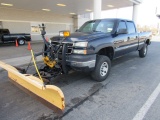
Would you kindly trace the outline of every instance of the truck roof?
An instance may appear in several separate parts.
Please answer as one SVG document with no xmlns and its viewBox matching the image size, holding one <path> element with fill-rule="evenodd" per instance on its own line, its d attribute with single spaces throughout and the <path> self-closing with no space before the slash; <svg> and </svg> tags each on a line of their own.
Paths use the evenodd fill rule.
<svg viewBox="0 0 160 120">
<path fill-rule="evenodd" d="M 121 20 L 128 21 L 132 21 L 132 20 L 120 18 L 106 18 L 102 19 L 97 19 L 91 20 L 89 21 L 101 20 L 115 20 L 120 21 Z"/>
<path fill-rule="evenodd" d="M 9 30 L 5 28 L 4 28 L 0 28 L 0 30 Z"/>
</svg>

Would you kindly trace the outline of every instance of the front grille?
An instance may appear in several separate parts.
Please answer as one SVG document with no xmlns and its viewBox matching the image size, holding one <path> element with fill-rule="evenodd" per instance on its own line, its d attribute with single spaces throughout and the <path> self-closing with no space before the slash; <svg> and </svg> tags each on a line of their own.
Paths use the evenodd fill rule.
<svg viewBox="0 0 160 120">
<path fill-rule="evenodd" d="M 73 43 L 63 43 L 63 44 L 67 44 L 68 48 L 67 52 L 65 53 L 67 54 L 71 54 L 73 50 Z M 60 44 L 56 42 L 52 42 L 53 45 L 58 45 Z M 61 50 L 60 48 L 59 54 L 62 54 L 62 45 L 61 46 Z"/>
</svg>

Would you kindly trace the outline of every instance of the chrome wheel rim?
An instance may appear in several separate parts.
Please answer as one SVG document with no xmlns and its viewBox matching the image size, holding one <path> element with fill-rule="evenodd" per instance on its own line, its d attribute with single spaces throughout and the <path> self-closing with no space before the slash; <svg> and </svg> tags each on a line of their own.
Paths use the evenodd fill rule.
<svg viewBox="0 0 160 120">
<path fill-rule="evenodd" d="M 100 70 L 100 75 L 104 77 L 106 74 L 107 76 L 108 70 L 108 64 L 109 63 L 105 62 L 101 65 Z"/>
<path fill-rule="evenodd" d="M 24 44 L 24 40 L 19 40 L 19 44 L 22 45 Z"/>
</svg>

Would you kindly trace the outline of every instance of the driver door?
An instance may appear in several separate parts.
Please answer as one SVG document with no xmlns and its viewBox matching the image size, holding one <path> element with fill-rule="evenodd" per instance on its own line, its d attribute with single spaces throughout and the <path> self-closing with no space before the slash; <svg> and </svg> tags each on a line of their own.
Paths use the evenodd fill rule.
<svg viewBox="0 0 160 120">
<path fill-rule="evenodd" d="M 126 30 L 127 32 L 127 28 L 126 21 L 122 21 L 124 20 L 120 21 L 117 28 L 117 32 L 115 37 L 114 40 L 115 54 L 115 58 L 118 57 L 119 57 L 127 53 L 126 49 L 127 47 L 127 42 L 128 38 L 127 33 L 117 33 L 121 30 Z"/>
</svg>

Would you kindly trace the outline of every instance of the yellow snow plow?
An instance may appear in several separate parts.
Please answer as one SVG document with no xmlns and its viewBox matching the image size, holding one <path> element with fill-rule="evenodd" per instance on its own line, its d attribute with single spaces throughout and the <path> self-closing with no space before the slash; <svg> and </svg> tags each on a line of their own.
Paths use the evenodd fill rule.
<svg viewBox="0 0 160 120">
<path fill-rule="evenodd" d="M 18 71 L 15 67 L 9 65 L 2 62 L 0 62 L 0 67 L 8 71 L 8 76 L 10 79 L 12 83 L 13 83 L 21 89 L 41 102 L 48 107 L 56 112 L 56 113 L 61 114 L 65 107 L 64 96 L 61 90 L 57 87 L 53 85 L 44 85 L 44 82 L 42 81 L 38 78 L 32 75 L 28 74 L 23 74 Z"/>
<path fill-rule="evenodd" d="M 36 70 L 36 73 L 31 74 L 27 74 L 27 72 L 31 62 L 29 64 L 27 68 L 28 69 L 21 69 L 17 67 L 13 67 L 13 66 L 7 64 L 0 61 L 0 67 L 8 71 L 8 76 L 11 80 L 12 84 L 13 83 L 21 89 L 38 100 L 58 114 L 62 114 L 64 109 L 65 109 L 65 99 L 63 93 L 60 88 L 56 87 L 56 86 L 51 84 L 51 81 L 57 76 L 62 74 L 67 73 L 66 60 L 65 56 L 66 54 L 67 45 L 65 44 L 60 43 L 58 46 L 53 46 L 50 42 L 46 40 L 45 35 L 46 34 L 44 24 L 41 25 L 43 26 L 39 26 L 40 28 L 42 37 L 44 42 L 44 46 L 42 52 L 35 54 L 34 54 L 32 49 L 31 46 L 29 47 L 31 51 L 32 59 L 34 66 Z M 40 70 L 37 66 L 35 58 L 40 55 L 42 55 L 44 64 L 40 67 Z M 60 50 L 61 52 L 62 50 L 62 59 L 59 59 L 58 55 Z M 42 67 L 43 65 L 43 69 Z"/>
</svg>

